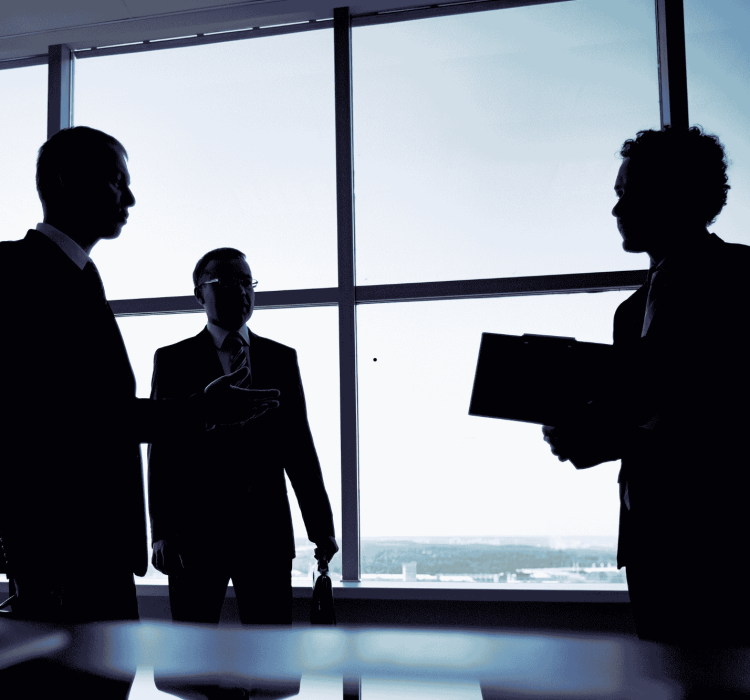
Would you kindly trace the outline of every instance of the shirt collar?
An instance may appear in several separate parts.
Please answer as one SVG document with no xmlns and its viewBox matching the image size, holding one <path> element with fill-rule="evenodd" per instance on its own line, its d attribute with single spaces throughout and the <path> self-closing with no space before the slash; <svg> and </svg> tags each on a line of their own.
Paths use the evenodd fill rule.
<svg viewBox="0 0 750 700">
<path fill-rule="evenodd" d="M 207 322 L 207 328 L 217 348 L 221 349 L 222 346 L 225 339 L 230 332 L 214 324 L 209 319 Z M 249 347 L 250 342 L 249 332 L 245 323 L 238 331 L 241 337 Z"/>
<path fill-rule="evenodd" d="M 45 223 L 37 223 L 36 230 L 43 234 L 56 244 L 71 260 L 81 270 L 91 259 L 87 253 L 74 241 L 68 236 L 52 225 Z"/>
</svg>

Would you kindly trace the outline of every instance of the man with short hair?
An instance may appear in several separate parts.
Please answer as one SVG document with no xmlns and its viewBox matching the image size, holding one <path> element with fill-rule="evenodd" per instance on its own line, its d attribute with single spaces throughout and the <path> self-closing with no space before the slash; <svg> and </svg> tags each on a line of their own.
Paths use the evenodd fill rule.
<svg viewBox="0 0 750 700">
<path fill-rule="evenodd" d="M 617 384 L 591 403 L 589 413 L 563 426 L 543 428 L 545 439 L 562 462 L 569 459 L 578 469 L 621 458 L 620 484 L 621 500 L 618 566 L 625 567 L 635 624 L 640 638 L 676 644 L 726 646 L 750 643 L 750 607 L 736 556 L 746 547 L 748 475 L 747 442 L 749 373 L 747 360 L 750 254 L 749 246 L 727 243 L 707 229 L 724 206 L 728 189 L 725 153 L 718 139 L 695 127 L 683 130 L 643 131 L 622 146 L 623 161 L 614 186 L 618 201 L 613 209 L 626 252 L 648 252 L 651 262 L 647 282 L 619 306 L 614 317 L 614 345 L 619 359 Z"/>
<path fill-rule="evenodd" d="M 332 513 L 307 419 L 304 394 L 295 350 L 251 332 L 246 325 L 254 310 L 256 283 L 243 253 L 233 248 L 220 248 L 205 254 L 197 264 L 193 274 L 195 296 L 207 313 L 207 325 L 198 335 L 155 351 L 152 399 L 173 399 L 191 395 L 203 382 L 211 382 L 242 367 L 249 370 L 243 385 L 258 389 L 273 387 L 280 391 L 280 408 L 243 426 L 223 427 L 185 439 L 160 442 L 149 447 L 149 504 L 152 526 L 154 567 L 168 575 L 171 610 L 175 621 L 218 623 L 229 580 L 233 583 L 242 624 L 292 624 L 291 565 L 296 553 L 284 473 L 288 475 L 301 509 L 309 539 L 317 545 L 316 554 L 329 560 L 337 551 Z"/>
<path fill-rule="evenodd" d="M 4 315 L 5 336 L 0 348 L 3 395 L 3 469 L 0 493 L 0 528 L 10 574 L 18 595 L 13 604 L 14 617 L 41 622 L 75 624 L 106 620 L 139 619 L 134 577 L 146 574 L 148 558 L 140 442 L 155 442 L 187 432 L 204 432 L 218 424 L 239 424 L 277 406 L 278 391 L 256 392 L 230 386 L 246 372 L 210 384 L 178 400 L 158 403 L 135 397 L 135 382 L 128 355 L 90 252 L 98 241 L 118 238 L 134 204 L 124 147 L 115 138 L 95 129 L 79 127 L 60 130 L 40 148 L 37 164 L 37 186 L 45 218 L 21 240 L 0 243 L 5 294 Z M 42 681 L 59 682 L 59 675 L 28 661 L 29 697 Z M 83 692 L 83 686 L 69 689 L 74 697 Z M 128 683 L 113 692 L 127 695 Z M 104 686 L 93 693 L 104 698 Z"/>
</svg>

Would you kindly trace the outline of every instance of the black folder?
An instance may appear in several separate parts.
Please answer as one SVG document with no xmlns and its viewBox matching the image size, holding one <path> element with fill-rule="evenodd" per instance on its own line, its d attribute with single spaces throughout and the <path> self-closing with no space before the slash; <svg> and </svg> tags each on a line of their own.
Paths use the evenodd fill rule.
<svg viewBox="0 0 750 700">
<path fill-rule="evenodd" d="M 480 348 L 469 411 L 470 415 L 489 417 L 554 426 L 564 423 L 585 407 L 610 380 L 614 369 L 614 349 L 612 345 L 577 341 L 569 337 L 524 334 L 520 336 L 489 333 L 483 333 Z"/>
</svg>

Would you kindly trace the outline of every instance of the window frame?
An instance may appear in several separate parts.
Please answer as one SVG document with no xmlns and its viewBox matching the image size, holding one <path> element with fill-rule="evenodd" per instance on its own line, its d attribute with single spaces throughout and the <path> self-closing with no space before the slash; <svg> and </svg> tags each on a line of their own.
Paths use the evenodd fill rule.
<svg viewBox="0 0 750 700">
<path fill-rule="evenodd" d="M 363 286 L 356 285 L 354 252 L 355 246 L 352 130 L 352 74 L 351 67 L 352 27 L 549 3 L 569 0 L 473 0 L 412 8 L 399 8 L 351 16 L 348 6 L 333 9 L 333 18 L 223 32 L 205 32 L 194 36 L 82 49 L 51 45 L 49 54 L 0 62 L 0 69 L 49 63 L 49 101 L 48 113 L 50 134 L 74 123 L 73 86 L 75 60 L 135 52 L 149 51 L 333 28 L 334 37 L 338 247 L 338 287 L 257 292 L 256 308 L 290 308 L 310 306 L 338 306 L 339 320 L 342 497 L 342 582 L 335 587 L 347 596 L 446 599 L 536 600 L 595 601 L 628 602 L 625 585 L 556 586 L 554 592 L 549 587 L 512 584 L 392 584 L 361 581 L 357 410 L 356 307 L 361 304 L 564 293 L 587 293 L 637 289 L 645 282 L 647 271 L 643 270 Z M 688 125 L 683 0 L 655 0 L 657 59 L 661 125 Z M 193 296 L 111 300 L 115 316 L 203 312 Z"/>
</svg>

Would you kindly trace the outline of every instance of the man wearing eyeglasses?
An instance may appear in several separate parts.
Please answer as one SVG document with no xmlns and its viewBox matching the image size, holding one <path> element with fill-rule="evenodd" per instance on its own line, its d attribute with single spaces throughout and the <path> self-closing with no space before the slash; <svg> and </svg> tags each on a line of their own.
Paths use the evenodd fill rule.
<svg viewBox="0 0 750 700">
<path fill-rule="evenodd" d="M 191 395 L 199 385 L 242 370 L 242 388 L 280 390 L 279 407 L 248 423 L 230 428 L 222 426 L 189 439 L 158 443 L 149 448 L 149 504 L 152 526 L 154 567 L 168 575 L 171 611 L 174 621 L 218 623 L 229 580 L 233 582 L 242 624 L 292 624 L 291 564 L 296 552 L 284 473 L 288 475 L 299 503 L 309 539 L 317 545 L 316 556 L 329 559 L 337 552 L 332 513 L 307 419 L 305 401 L 295 350 L 250 332 L 246 324 L 253 313 L 256 283 L 243 253 L 233 248 L 220 248 L 206 253 L 197 264 L 193 274 L 195 296 L 207 313 L 207 325 L 198 335 L 156 351 L 151 396 L 157 400 Z"/>
</svg>

